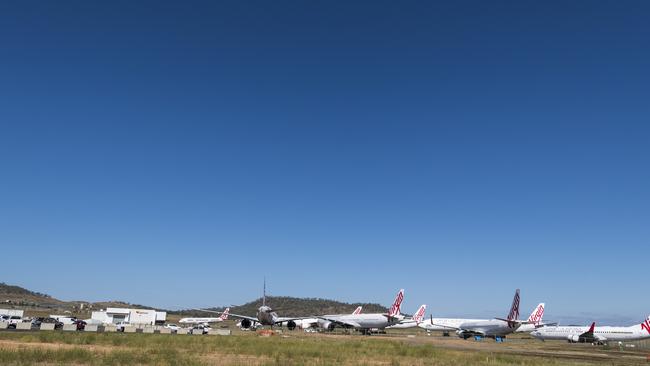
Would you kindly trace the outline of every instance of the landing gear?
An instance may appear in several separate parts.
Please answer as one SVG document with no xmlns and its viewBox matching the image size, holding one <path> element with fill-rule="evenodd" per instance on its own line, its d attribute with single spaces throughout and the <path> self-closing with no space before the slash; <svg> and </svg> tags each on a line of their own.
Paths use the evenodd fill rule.
<svg viewBox="0 0 650 366">
<path fill-rule="evenodd" d="M 288 321 L 287 324 L 287 329 L 291 331 L 295 330 L 297 326 L 296 322 L 292 321 Z"/>
<path fill-rule="evenodd" d="M 450 333 L 448 332 L 444 332 L 442 333 L 443 337 L 449 337 L 450 335 Z"/>
</svg>

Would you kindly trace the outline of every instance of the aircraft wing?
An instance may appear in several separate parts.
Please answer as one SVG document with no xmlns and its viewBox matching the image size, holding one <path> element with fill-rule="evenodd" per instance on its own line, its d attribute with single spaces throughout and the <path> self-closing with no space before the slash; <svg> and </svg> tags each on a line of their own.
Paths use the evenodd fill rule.
<svg viewBox="0 0 650 366">
<path fill-rule="evenodd" d="M 275 324 L 279 324 L 284 322 L 309 319 L 314 319 L 314 317 L 279 317 L 277 318 L 276 319 Z"/>
<path fill-rule="evenodd" d="M 413 323 L 418 324 L 418 322 L 413 319 L 403 319 L 396 323 L 397 324 L 409 324 Z M 422 323 L 421 321 L 420 323 Z"/>
<path fill-rule="evenodd" d="M 259 323 L 259 321 L 256 317 L 252 317 L 248 316 L 229 313 L 228 316 L 230 317 L 234 317 L 240 319 L 245 319 L 249 320 L 254 323 Z"/>
<path fill-rule="evenodd" d="M 317 318 L 322 319 L 331 322 L 340 326 L 346 327 L 361 328 L 361 326 L 359 323 L 349 320 L 342 320 L 334 318 L 323 317 L 319 317 Z"/>
<path fill-rule="evenodd" d="M 255 323 L 259 323 L 259 321 L 256 317 L 252 317 L 243 315 L 235 314 L 229 312 L 228 315 L 237 318 L 250 320 L 250 321 Z M 203 309 L 195 309 L 193 310 L 197 310 L 210 313 L 222 314 L 225 312 Z"/>
<path fill-rule="evenodd" d="M 462 328 L 454 327 L 446 325 L 438 324 L 432 322 L 428 323 L 434 326 L 450 329 L 457 330 L 465 330 Z"/>
<path fill-rule="evenodd" d="M 472 335 L 478 335 L 483 336 L 486 334 L 481 330 L 471 329 L 456 327 L 454 327 L 446 325 L 433 323 L 430 323 L 431 325 L 458 331 L 459 332 L 461 332 Z"/>
<path fill-rule="evenodd" d="M 537 324 L 536 323 L 535 328 L 549 327 L 558 326 L 559 323 L 558 322 L 554 322 L 552 323 L 543 323 Z"/>
<path fill-rule="evenodd" d="M 503 321 L 509 323 L 513 323 L 521 325 L 528 324 L 534 324 L 534 322 L 521 320 L 510 320 L 502 318 L 497 318 L 499 317 L 495 318 L 494 319 Z"/>
</svg>

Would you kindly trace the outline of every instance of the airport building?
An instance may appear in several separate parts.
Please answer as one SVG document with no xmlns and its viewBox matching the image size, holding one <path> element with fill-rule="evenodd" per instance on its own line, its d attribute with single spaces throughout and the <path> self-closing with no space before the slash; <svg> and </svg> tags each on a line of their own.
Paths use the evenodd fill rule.
<svg viewBox="0 0 650 366">
<path fill-rule="evenodd" d="M 106 310 L 94 311 L 91 315 L 91 323 L 111 324 L 126 323 L 137 325 L 161 325 L 165 323 L 166 319 L 166 312 L 161 312 L 151 309 L 139 309 L 117 308 L 107 308 Z"/>
</svg>

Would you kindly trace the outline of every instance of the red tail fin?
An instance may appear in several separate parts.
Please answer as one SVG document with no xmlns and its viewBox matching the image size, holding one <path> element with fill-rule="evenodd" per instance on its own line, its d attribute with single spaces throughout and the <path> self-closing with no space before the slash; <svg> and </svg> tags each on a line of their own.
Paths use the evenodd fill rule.
<svg viewBox="0 0 650 366">
<path fill-rule="evenodd" d="M 404 289 L 401 289 L 398 293 L 395 299 L 393 304 L 389 310 L 388 315 L 392 317 L 394 317 L 400 314 L 401 310 L 401 304 L 403 300 L 404 296 Z"/>
<path fill-rule="evenodd" d="M 423 321 L 425 312 L 426 310 L 426 304 L 422 304 L 424 305 L 421 305 L 417 312 L 414 314 L 413 319 L 416 323 L 419 323 Z"/>
<path fill-rule="evenodd" d="M 650 334 L 650 316 L 648 316 L 644 322 L 644 323 L 641 324 L 641 328 L 644 329 Z"/>
<path fill-rule="evenodd" d="M 231 309 L 227 308 L 226 308 L 220 317 L 221 318 L 219 319 L 226 320 L 228 319 L 229 311 Z"/>
<path fill-rule="evenodd" d="M 593 333 L 595 328 L 595 322 L 592 322 L 592 323 L 588 331 L 586 332 L 589 333 Z"/>
<path fill-rule="evenodd" d="M 516 290 L 511 307 L 510 311 L 507 317 L 508 322 L 508 326 L 513 329 L 516 325 L 514 321 L 518 319 L 519 317 L 520 294 L 520 289 L 516 289 Z"/>
<path fill-rule="evenodd" d="M 507 318 L 509 320 L 515 320 L 519 318 L 519 313 L 520 295 L 520 291 L 521 290 L 517 289 L 514 296 L 510 311 Z"/>
<path fill-rule="evenodd" d="M 540 303 L 531 314 L 528 319 L 528 322 L 535 325 L 539 325 L 542 321 L 544 313 L 545 305 L 544 303 Z"/>
<path fill-rule="evenodd" d="M 352 315 L 356 315 L 361 314 L 362 310 L 362 306 L 358 306 L 352 313 Z"/>
</svg>

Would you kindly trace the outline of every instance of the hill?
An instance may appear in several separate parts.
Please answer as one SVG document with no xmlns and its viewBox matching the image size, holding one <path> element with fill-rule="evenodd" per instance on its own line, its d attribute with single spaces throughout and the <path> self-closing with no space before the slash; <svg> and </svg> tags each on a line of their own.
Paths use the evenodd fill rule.
<svg viewBox="0 0 650 366">
<path fill-rule="evenodd" d="M 267 296 L 266 303 L 283 316 L 311 316 L 321 314 L 340 314 L 351 313 L 358 306 L 363 306 L 363 313 L 371 313 L 386 312 L 387 308 L 381 305 L 373 303 L 348 303 L 325 299 L 317 298 L 299 298 L 284 296 Z M 234 306 L 230 306 L 230 311 L 237 314 L 255 316 L 257 310 L 262 304 L 262 297 L 242 305 Z M 193 316 L 206 316 L 205 312 L 193 310 L 182 310 L 180 311 L 170 312 L 176 314 L 185 314 Z M 224 307 L 215 307 L 207 310 L 224 311 Z"/>
<path fill-rule="evenodd" d="M 119 301 L 93 302 L 81 301 L 62 301 L 47 294 L 36 292 L 17 286 L 0 283 L 0 307 L 23 309 L 32 314 L 63 312 L 85 317 L 90 316 L 90 311 L 110 307 L 147 308 L 153 308 L 173 314 L 187 316 L 206 316 L 205 312 L 190 310 L 171 311 L 154 307 Z M 282 315 L 299 316 L 311 316 L 321 314 L 341 314 L 350 313 L 358 306 L 363 306 L 363 313 L 387 312 L 387 308 L 376 303 L 348 303 L 318 298 L 300 298 L 285 296 L 266 296 L 267 304 Z M 262 297 L 245 304 L 231 307 L 231 312 L 243 315 L 255 316 L 257 310 L 262 304 Z M 222 311 L 224 307 L 216 307 L 209 310 Z"/>
<path fill-rule="evenodd" d="M 25 309 L 28 313 L 41 315 L 55 313 L 73 313 L 79 316 L 89 316 L 90 311 L 95 310 L 103 309 L 110 307 L 147 308 L 152 308 L 147 306 L 118 301 L 91 302 L 85 301 L 63 301 L 53 297 L 48 294 L 32 291 L 16 285 L 11 285 L 1 282 L 0 285 L 0 308 Z"/>
<path fill-rule="evenodd" d="M 47 294 L 31 291 L 21 287 L 13 285 L 9 285 L 3 282 L 0 285 L 0 300 L 3 307 L 25 307 L 34 306 L 48 308 L 53 308 L 65 304 L 60 300 L 56 299 Z"/>
</svg>

